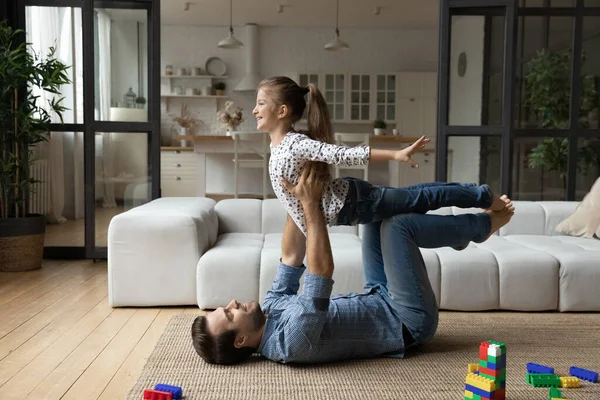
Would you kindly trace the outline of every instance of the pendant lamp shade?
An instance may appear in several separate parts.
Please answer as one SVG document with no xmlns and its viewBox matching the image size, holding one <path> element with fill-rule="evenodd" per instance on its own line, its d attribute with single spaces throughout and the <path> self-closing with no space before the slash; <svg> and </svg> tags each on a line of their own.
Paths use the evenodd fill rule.
<svg viewBox="0 0 600 400">
<path fill-rule="evenodd" d="M 219 41 L 218 46 L 219 48 L 228 49 L 239 49 L 244 47 L 242 42 L 235 38 L 233 31 L 232 22 L 232 0 L 230 0 L 230 21 L 229 36 Z"/>
<path fill-rule="evenodd" d="M 344 41 L 340 39 L 339 30 L 339 0 L 336 0 L 336 25 L 335 36 L 333 40 L 327 43 L 324 47 L 325 50 L 332 51 L 348 50 L 350 48 L 349 44 Z"/>
</svg>

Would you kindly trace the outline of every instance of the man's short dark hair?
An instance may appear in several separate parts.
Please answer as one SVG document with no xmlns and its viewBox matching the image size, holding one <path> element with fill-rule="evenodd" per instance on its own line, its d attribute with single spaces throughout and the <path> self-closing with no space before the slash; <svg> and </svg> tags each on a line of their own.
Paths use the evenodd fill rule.
<svg viewBox="0 0 600 400">
<path fill-rule="evenodd" d="M 233 330 L 228 330 L 215 336 L 210 333 L 208 329 L 206 317 L 201 315 L 196 318 L 191 326 L 193 345 L 196 351 L 205 362 L 212 364 L 222 364 L 227 365 L 240 363 L 245 361 L 258 349 L 250 347 L 235 348 L 234 344 L 235 338 L 238 332 Z"/>
</svg>

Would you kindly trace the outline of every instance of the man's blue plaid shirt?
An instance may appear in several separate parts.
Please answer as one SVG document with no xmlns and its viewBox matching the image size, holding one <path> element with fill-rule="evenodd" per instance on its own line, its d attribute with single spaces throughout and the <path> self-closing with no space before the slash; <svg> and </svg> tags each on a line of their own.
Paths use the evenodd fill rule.
<svg viewBox="0 0 600 400">
<path fill-rule="evenodd" d="M 402 358 L 404 354 L 404 345 L 402 335 L 402 325 L 385 287 L 381 286 L 372 287 L 367 293 L 331 297 L 333 279 L 309 273 L 304 278 L 303 291 L 298 295 L 299 281 L 306 267 L 294 267 L 280 263 L 271 290 L 267 293 L 262 309 L 268 315 L 264 332 L 258 351 L 264 356 L 276 362 L 289 363 L 321 363 L 347 359 L 386 356 Z"/>
</svg>

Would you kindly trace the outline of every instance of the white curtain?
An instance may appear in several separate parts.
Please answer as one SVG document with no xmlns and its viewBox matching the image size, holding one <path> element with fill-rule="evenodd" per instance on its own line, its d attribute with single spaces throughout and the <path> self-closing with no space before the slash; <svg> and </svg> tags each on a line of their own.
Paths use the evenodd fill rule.
<svg viewBox="0 0 600 400">
<path fill-rule="evenodd" d="M 26 7 L 26 23 L 28 40 L 31 44 L 31 49 L 38 57 L 45 57 L 51 46 L 56 48 L 55 56 L 67 65 L 71 65 L 71 51 L 70 47 L 71 41 L 68 37 L 71 33 L 71 14 L 60 10 L 55 7 Z M 67 221 L 63 214 L 65 201 L 64 178 L 64 172 L 63 133 L 57 132 L 51 132 L 49 143 L 40 143 L 36 153 L 40 157 L 48 159 L 49 177 L 49 211 L 46 215 L 49 223 L 63 223 Z M 48 93 L 34 86 L 32 90 L 35 96 L 39 96 L 38 104 L 47 106 L 50 100 L 56 96 Z M 60 121 L 55 113 L 51 112 L 52 123 Z M 72 121 L 72 116 L 67 112 L 63 116 L 68 121 Z M 71 88 L 65 86 L 61 89 L 67 91 Z"/>
<path fill-rule="evenodd" d="M 111 93 L 111 23 L 110 16 L 102 10 L 98 10 L 97 16 L 98 58 L 98 72 L 97 76 L 98 80 L 97 84 L 99 89 L 98 107 L 96 111 L 98 120 L 110 121 Z M 102 206 L 108 208 L 112 208 L 116 207 L 114 191 L 114 184 L 110 180 L 115 176 L 114 169 L 114 150 L 115 142 L 113 133 L 99 133 L 102 137 L 101 144 L 101 156 L 96 164 L 97 168 L 96 175 L 96 180 L 102 183 L 96 186 L 97 190 L 102 192 L 95 195 L 102 197 Z"/>
</svg>

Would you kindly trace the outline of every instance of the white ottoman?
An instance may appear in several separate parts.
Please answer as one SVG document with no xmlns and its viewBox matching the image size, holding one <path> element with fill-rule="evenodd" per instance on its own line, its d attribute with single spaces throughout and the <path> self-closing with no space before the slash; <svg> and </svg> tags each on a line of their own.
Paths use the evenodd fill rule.
<svg viewBox="0 0 600 400">
<path fill-rule="evenodd" d="M 114 307 L 129 306 L 159 306 L 196 304 L 196 267 L 201 255 L 216 242 L 218 223 L 214 209 L 215 201 L 207 198 L 182 198 L 172 197 L 158 199 L 115 216 L 111 221 L 108 232 L 108 292 L 109 304 Z"/>
</svg>

